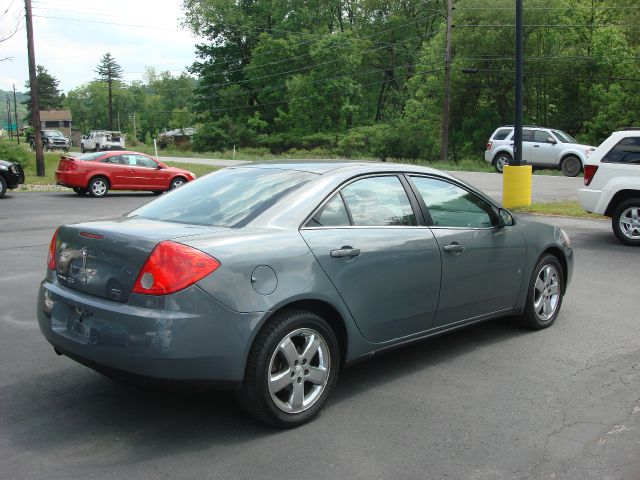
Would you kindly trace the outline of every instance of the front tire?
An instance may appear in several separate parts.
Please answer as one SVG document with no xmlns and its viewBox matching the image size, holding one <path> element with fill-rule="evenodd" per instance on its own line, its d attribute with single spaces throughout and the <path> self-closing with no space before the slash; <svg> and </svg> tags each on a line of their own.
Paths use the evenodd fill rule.
<svg viewBox="0 0 640 480">
<path fill-rule="evenodd" d="M 4 178 L 0 175 L 0 198 L 3 198 L 5 195 L 7 191 L 7 183 Z"/>
<path fill-rule="evenodd" d="M 634 199 L 630 199 L 620 203 L 615 209 L 612 216 L 612 228 L 615 235 L 623 244 L 631 246 L 640 246 L 640 197 Z"/>
<path fill-rule="evenodd" d="M 502 152 L 497 154 L 494 160 L 493 164 L 496 172 L 502 174 L 503 172 L 504 166 L 508 165 L 512 160 L 512 156 L 505 152 Z"/>
<path fill-rule="evenodd" d="M 278 314 L 268 321 L 254 341 L 248 360 L 243 385 L 238 397 L 241 405 L 248 413 L 259 420 L 274 426 L 285 428 L 297 427 L 309 421 L 318 414 L 326 402 L 337 381 L 340 365 L 340 354 L 337 339 L 332 329 L 323 318 L 311 312 L 298 310 L 290 310 Z"/>
<path fill-rule="evenodd" d="M 94 177 L 89 183 L 88 190 L 91 196 L 97 198 L 101 198 L 107 195 L 109 188 L 109 183 L 107 179 L 103 177 Z"/>
<path fill-rule="evenodd" d="M 582 169 L 582 165 L 581 161 L 578 157 L 572 156 L 567 156 L 563 161 L 561 167 L 562 172 L 565 176 L 570 177 L 576 177 L 581 173 Z"/>
<path fill-rule="evenodd" d="M 186 179 L 182 177 L 176 177 L 171 181 L 169 189 L 173 190 L 180 187 L 186 183 L 188 183 Z"/>
<path fill-rule="evenodd" d="M 544 254 L 539 260 L 534 269 L 533 273 L 528 289 L 527 298 L 525 306 L 525 310 L 521 318 L 523 325 L 529 328 L 537 330 L 546 328 L 552 325 L 558 316 L 561 306 L 564 293 L 564 275 L 562 267 L 558 259 L 554 255 L 548 254 Z"/>
</svg>

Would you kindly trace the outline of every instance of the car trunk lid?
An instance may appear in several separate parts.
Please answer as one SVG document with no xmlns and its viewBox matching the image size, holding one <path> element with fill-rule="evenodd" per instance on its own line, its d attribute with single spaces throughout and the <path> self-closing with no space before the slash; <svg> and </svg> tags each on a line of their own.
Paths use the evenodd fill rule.
<svg viewBox="0 0 640 480">
<path fill-rule="evenodd" d="M 157 244 L 165 240 L 179 241 L 183 238 L 206 233 L 211 234 L 229 231 L 225 228 L 201 226 L 140 219 L 128 219 L 123 217 L 118 219 L 84 223 L 60 227 L 56 244 L 56 276 L 59 283 L 69 288 L 88 294 L 121 302 L 126 302 L 133 288 L 141 268 Z"/>
</svg>

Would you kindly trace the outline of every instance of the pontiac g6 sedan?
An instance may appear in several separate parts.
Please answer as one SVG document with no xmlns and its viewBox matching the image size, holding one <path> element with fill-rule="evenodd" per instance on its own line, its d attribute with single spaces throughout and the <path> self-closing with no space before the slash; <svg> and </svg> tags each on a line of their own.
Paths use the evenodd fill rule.
<svg viewBox="0 0 640 480">
<path fill-rule="evenodd" d="M 191 171 L 168 166 L 152 157 L 142 153 L 127 151 L 117 151 L 115 152 L 103 152 L 89 153 L 74 157 L 70 156 L 62 156 L 55 174 L 57 184 L 63 186 L 71 188 L 79 195 L 89 194 L 94 197 L 105 197 L 109 190 L 145 190 L 160 194 L 166 191 L 174 189 L 196 178 Z"/>
<path fill-rule="evenodd" d="M 41 285 L 37 308 L 40 329 L 57 352 L 108 375 L 205 382 L 234 389 L 244 409 L 260 420 L 281 427 L 297 426 L 313 418 L 327 401 L 343 366 L 389 349 L 495 317 L 512 316 L 534 330 L 548 327 L 556 321 L 572 271 L 573 257 L 568 236 L 557 227 L 519 219 L 470 186 L 442 172 L 428 168 L 382 163 L 277 163 L 235 167 L 212 173 L 118 218 L 58 227 L 51 241 L 46 276 Z"/>
</svg>

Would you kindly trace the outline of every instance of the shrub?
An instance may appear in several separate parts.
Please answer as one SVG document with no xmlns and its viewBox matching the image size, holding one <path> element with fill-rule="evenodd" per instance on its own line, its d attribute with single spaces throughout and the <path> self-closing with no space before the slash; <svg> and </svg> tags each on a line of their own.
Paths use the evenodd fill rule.
<svg viewBox="0 0 640 480">
<path fill-rule="evenodd" d="M 0 159 L 19 163 L 24 167 L 26 167 L 28 162 L 28 152 L 24 149 L 22 145 L 19 145 L 7 142 L 0 142 Z"/>
</svg>

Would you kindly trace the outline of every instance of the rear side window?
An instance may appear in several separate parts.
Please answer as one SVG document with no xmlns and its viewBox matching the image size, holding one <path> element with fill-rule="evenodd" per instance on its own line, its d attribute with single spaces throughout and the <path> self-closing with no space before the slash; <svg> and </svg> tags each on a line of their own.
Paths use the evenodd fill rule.
<svg viewBox="0 0 640 480">
<path fill-rule="evenodd" d="M 623 139 L 610 150 L 601 161 L 604 163 L 615 163 L 636 164 L 640 164 L 640 137 L 629 137 Z"/>
<path fill-rule="evenodd" d="M 505 129 L 500 129 L 495 132 L 492 138 L 494 140 L 503 140 L 505 139 L 511 134 L 512 130 L 508 128 L 503 128 Z"/>
</svg>

